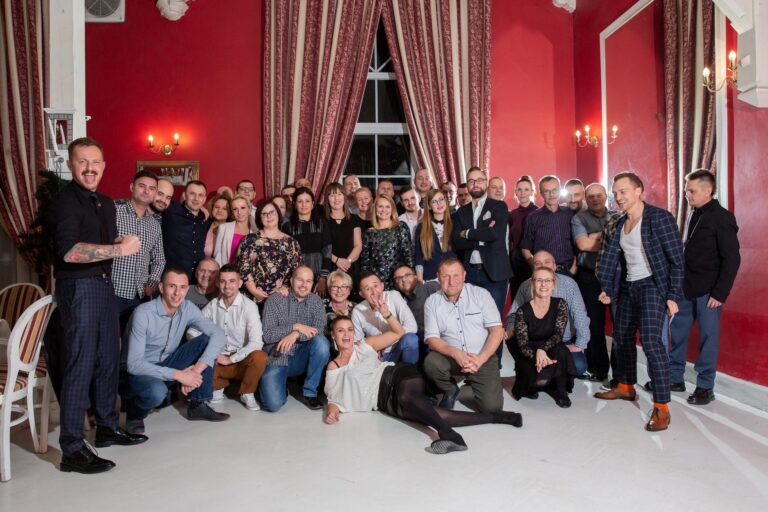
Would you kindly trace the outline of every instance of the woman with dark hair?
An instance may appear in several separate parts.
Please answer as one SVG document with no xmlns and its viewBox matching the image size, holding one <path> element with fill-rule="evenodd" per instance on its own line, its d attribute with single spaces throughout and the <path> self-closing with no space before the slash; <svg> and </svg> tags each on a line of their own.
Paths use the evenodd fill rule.
<svg viewBox="0 0 768 512">
<path fill-rule="evenodd" d="M 528 279 L 532 275 L 530 266 L 521 253 L 520 245 L 524 232 L 526 219 L 528 215 L 538 208 L 533 201 L 535 194 L 535 186 L 533 180 L 530 176 L 524 175 L 517 180 L 515 188 L 515 197 L 518 203 L 518 207 L 510 211 L 508 223 L 509 233 L 509 253 L 513 276 L 510 280 L 510 292 L 514 298 L 521 283 Z"/>
<path fill-rule="evenodd" d="M 396 343 L 405 332 L 402 326 L 383 304 L 380 311 L 389 322 L 390 331 L 370 339 L 356 340 L 352 320 L 346 316 L 338 316 L 331 323 L 331 336 L 339 354 L 327 365 L 325 392 L 329 402 L 324 417 L 325 424 L 333 424 L 339 422 L 341 413 L 380 410 L 391 416 L 424 424 L 436 429 L 439 439 L 431 443 L 431 453 L 438 454 L 468 450 L 465 441 L 453 428 L 457 427 L 493 423 L 508 424 L 517 427 L 522 427 L 522 416 L 514 412 L 502 411 L 487 413 L 456 411 L 437 407 L 431 403 L 426 393 L 426 383 L 415 364 L 384 362 L 379 359 L 379 352 Z"/>
<path fill-rule="evenodd" d="M 373 204 L 374 213 L 372 226 L 364 235 L 361 259 L 361 271 L 368 271 L 377 275 L 385 285 L 385 290 L 394 290 L 393 275 L 395 267 L 403 264 L 413 267 L 413 252 L 410 234 L 410 230 L 406 224 L 398 219 L 394 202 L 390 197 L 378 195 Z"/>
<path fill-rule="evenodd" d="M 319 295 L 324 296 L 327 276 L 331 269 L 331 235 L 327 224 L 315 207 L 315 198 L 313 193 L 309 188 L 301 187 L 293 193 L 293 212 L 290 219 L 283 224 L 283 231 L 294 238 L 298 242 L 301 249 L 303 264 L 311 268 L 316 280 L 316 291 Z"/>
<path fill-rule="evenodd" d="M 363 237 L 367 230 L 371 228 L 373 215 L 372 211 L 373 195 L 371 190 L 367 187 L 359 187 L 354 193 L 355 202 L 358 210 L 358 219 Z"/>
<path fill-rule="evenodd" d="M 426 194 L 423 221 L 417 225 L 415 232 L 415 269 L 420 281 L 433 280 L 437 277 L 437 269 L 440 262 L 447 257 L 457 257 L 452 250 L 450 239 L 453 227 L 451 217 L 448 211 L 449 205 L 444 193 L 438 189 L 432 189 Z"/>
<path fill-rule="evenodd" d="M 331 183 L 326 189 L 324 195 L 324 212 L 331 239 L 331 262 L 336 268 L 345 272 L 351 276 L 355 284 L 359 274 L 359 265 L 358 261 L 362 250 L 362 236 L 361 229 L 356 216 L 350 215 L 346 202 L 346 197 L 342 186 L 337 183 Z"/>
<path fill-rule="evenodd" d="M 211 213 L 212 223 L 207 233 L 204 250 L 205 257 L 213 257 L 214 249 L 219 227 L 231 220 L 231 209 L 230 198 L 225 195 L 217 195 L 208 202 L 208 211 Z"/>
<path fill-rule="evenodd" d="M 273 293 L 278 292 L 286 296 L 290 287 L 290 277 L 294 270 L 301 265 L 301 250 L 297 241 L 280 230 L 282 218 L 280 211 L 275 203 L 268 201 L 258 207 L 256 219 L 257 232 L 247 235 L 240 244 L 236 261 L 247 292 L 256 302 L 261 303 Z"/>
<path fill-rule="evenodd" d="M 519 308 L 515 315 L 514 324 L 516 343 L 511 351 L 516 363 L 516 377 L 512 392 L 514 398 L 518 400 L 522 397 L 537 398 L 539 388 L 552 393 L 558 407 L 566 408 L 572 406 L 567 391 L 569 378 L 577 375 L 576 368 L 567 346 L 561 341 L 568 321 L 568 308 L 565 299 L 551 297 L 557 282 L 555 272 L 548 268 L 536 268 L 531 279 L 533 299 Z"/>
</svg>

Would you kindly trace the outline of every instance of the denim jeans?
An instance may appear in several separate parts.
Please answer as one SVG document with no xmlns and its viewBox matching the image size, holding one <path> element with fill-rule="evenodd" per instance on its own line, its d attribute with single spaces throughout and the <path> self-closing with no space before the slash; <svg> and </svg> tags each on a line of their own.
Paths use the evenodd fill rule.
<svg viewBox="0 0 768 512">
<path fill-rule="evenodd" d="M 305 342 L 297 342 L 294 353 L 290 358 L 287 366 L 268 365 L 261 379 L 259 386 L 259 396 L 265 411 L 276 412 L 287 402 L 287 378 L 307 373 L 303 388 L 303 395 L 307 397 L 316 397 L 318 386 L 330 356 L 330 343 L 324 335 L 318 335 Z"/>
<path fill-rule="evenodd" d="M 115 295 L 118 310 L 120 331 L 121 335 L 125 330 L 126 326 L 133 312 L 137 306 L 141 304 L 141 300 L 138 298 L 127 299 Z"/>
<path fill-rule="evenodd" d="M 389 352 L 384 354 L 384 360 L 390 362 L 400 362 L 413 364 L 417 364 L 419 360 L 419 339 L 417 333 L 406 333 L 392 348 Z"/>
<path fill-rule="evenodd" d="M 121 377 L 121 394 L 126 403 L 128 418 L 144 419 L 150 410 L 160 405 L 166 398 L 170 389 L 177 384 L 176 381 L 168 381 L 144 375 L 133 375 L 124 371 Z M 207 335 L 201 335 L 180 345 L 174 352 L 157 366 L 182 370 L 196 363 L 204 352 L 208 344 L 209 339 Z M 201 385 L 190 393 L 189 397 L 191 401 L 203 402 L 212 399 L 213 367 L 207 367 L 202 374 L 203 381 Z"/>
<path fill-rule="evenodd" d="M 686 363 L 686 355 L 689 335 L 693 322 L 697 320 L 699 324 L 699 355 L 694 367 L 697 374 L 697 381 L 696 386 L 705 389 L 714 389 L 717 361 L 719 348 L 720 318 L 722 311 L 722 306 L 715 308 L 706 307 L 710 296 L 707 294 L 693 299 L 683 299 L 678 302 L 679 311 L 672 321 L 670 327 L 672 342 L 670 352 L 670 367 L 671 383 L 677 383 L 684 382 L 684 374 Z"/>
<path fill-rule="evenodd" d="M 583 375 L 587 370 L 588 365 L 586 355 L 584 350 L 579 352 L 570 352 L 575 365 L 577 374 L 579 376 Z M 567 345 L 573 345 L 573 343 L 564 343 Z"/>
</svg>

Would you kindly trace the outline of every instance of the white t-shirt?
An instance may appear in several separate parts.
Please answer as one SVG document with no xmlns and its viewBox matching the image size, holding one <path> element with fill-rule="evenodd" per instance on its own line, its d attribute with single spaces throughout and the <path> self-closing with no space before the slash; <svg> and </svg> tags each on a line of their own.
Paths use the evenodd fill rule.
<svg viewBox="0 0 768 512">
<path fill-rule="evenodd" d="M 652 272 L 642 245 L 641 232 L 642 218 L 628 234 L 621 230 L 620 246 L 624 254 L 627 266 L 627 281 L 631 282 L 640 280 L 651 276 Z"/>
<path fill-rule="evenodd" d="M 335 404 L 341 412 L 363 412 L 377 409 L 379 387 L 382 375 L 386 367 L 394 365 L 394 363 L 380 361 L 377 352 L 363 340 L 355 343 L 354 351 L 348 364 L 342 367 L 328 370 L 326 374 L 325 392 L 329 403 Z"/>
</svg>

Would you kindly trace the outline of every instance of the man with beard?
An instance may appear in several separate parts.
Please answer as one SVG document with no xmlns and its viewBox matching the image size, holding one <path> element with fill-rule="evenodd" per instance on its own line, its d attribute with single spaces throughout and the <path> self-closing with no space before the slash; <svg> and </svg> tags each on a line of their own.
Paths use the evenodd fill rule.
<svg viewBox="0 0 768 512">
<path fill-rule="evenodd" d="M 204 250 L 206 236 L 212 220 L 207 218 L 202 209 L 205 203 L 207 192 L 206 186 L 202 181 L 192 180 L 186 185 L 183 203 L 172 202 L 163 215 L 162 227 L 163 233 L 163 241 L 167 266 L 171 266 L 184 269 L 189 279 L 193 278 L 194 271 L 198 263 L 205 257 Z"/>
<path fill-rule="evenodd" d="M 153 216 L 158 222 L 162 224 L 162 216 L 169 206 L 171 204 L 174 193 L 174 186 L 168 178 L 162 177 L 157 178 L 157 189 L 154 200 L 149 205 Z"/>
</svg>

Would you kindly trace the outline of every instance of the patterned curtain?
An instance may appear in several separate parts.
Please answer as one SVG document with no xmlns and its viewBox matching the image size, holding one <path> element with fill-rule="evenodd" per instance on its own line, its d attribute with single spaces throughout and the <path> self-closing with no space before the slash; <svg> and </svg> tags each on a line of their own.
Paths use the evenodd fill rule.
<svg viewBox="0 0 768 512">
<path fill-rule="evenodd" d="M 715 172 L 715 112 L 714 97 L 701 84 L 701 70 L 705 65 L 713 69 L 714 55 L 714 6 L 712 0 L 664 0 L 664 47 L 666 122 L 666 145 L 668 188 L 668 209 L 676 215 L 680 229 L 684 225 L 687 213 L 687 205 L 684 192 L 684 176 L 701 167 Z"/>
<path fill-rule="evenodd" d="M 384 25 L 401 95 L 404 99 L 404 109 L 419 165 L 430 170 L 435 183 L 440 183 L 448 179 L 458 183 L 465 181 L 467 168 L 477 165 L 487 170 L 490 159 L 490 82 L 491 0 L 387 0 L 382 13 Z"/>
<path fill-rule="evenodd" d="M 327 185 L 339 179 L 346 161 L 363 96 L 382 0 L 266 0 L 264 52 L 264 166 L 266 195 L 278 194 L 282 186 L 299 178 L 308 178 L 316 195 Z"/>
<path fill-rule="evenodd" d="M 37 202 L 34 196 L 38 183 L 37 171 L 46 167 L 44 133 L 43 88 L 42 0 L 3 0 L 0 10 L 0 144 L 2 151 L 0 162 L 0 217 L 4 229 L 15 244 L 20 245 L 19 233 L 28 231 L 37 210 Z"/>
</svg>

